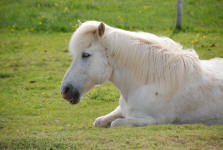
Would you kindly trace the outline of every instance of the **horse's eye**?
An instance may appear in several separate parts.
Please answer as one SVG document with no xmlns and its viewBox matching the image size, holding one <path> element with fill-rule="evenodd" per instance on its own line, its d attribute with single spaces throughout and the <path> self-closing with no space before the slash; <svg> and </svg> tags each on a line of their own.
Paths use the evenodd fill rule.
<svg viewBox="0 0 223 150">
<path fill-rule="evenodd" d="M 84 52 L 82 54 L 82 58 L 86 58 L 91 56 L 91 54 Z"/>
</svg>

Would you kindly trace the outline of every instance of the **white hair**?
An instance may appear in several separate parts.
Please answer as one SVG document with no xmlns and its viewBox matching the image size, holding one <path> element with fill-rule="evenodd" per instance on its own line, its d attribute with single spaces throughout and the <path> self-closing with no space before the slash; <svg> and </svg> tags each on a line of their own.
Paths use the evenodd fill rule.
<svg viewBox="0 0 223 150">
<path fill-rule="evenodd" d="M 73 35 L 69 47 L 69 51 L 75 56 L 70 68 L 66 74 L 62 86 L 62 92 L 65 91 L 63 87 L 70 84 L 82 95 L 92 87 L 97 84 L 102 84 L 109 79 L 120 91 L 120 105 L 112 112 L 104 116 L 97 118 L 94 125 L 98 127 L 115 126 L 125 125 L 134 126 L 138 126 L 163 123 L 200 123 L 202 122 L 208 124 L 223 123 L 222 114 L 223 103 L 222 99 L 223 95 L 223 76 L 222 69 L 223 59 L 201 60 L 193 49 L 184 49 L 181 45 L 166 37 L 160 37 L 149 33 L 139 32 L 131 32 L 111 27 L 102 23 L 94 21 L 89 21 L 82 24 Z M 89 58 L 83 58 L 84 54 L 89 54 Z M 77 99 L 77 94 L 70 98 Z M 70 97 L 65 92 L 65 98 Z"/>
<path fill-rule="evenodd" d="M 105 32 L 101 39 L 97 39 L 108 49 L 107 51 L 109 58 L 113 60 L 112 62 L 119 63 L 117 64 L 112 63 L 114 66 L 117 65 L 125 66 L 132 74 L 136 79 L 144 83 L 166 83 L 166 85 L 174 86 L 178 87 L 182 83 L 184 82 L 191 73 L 196 72 L 201 72 L 200 65 L 198 56 L 193 49 L 184 49 L 181 45 L 166 37 L 159 37 L 153 34 L 141 32 L 130 32 L 115 28 L 105 25 Z M 83 46 L 90 42 L 95 37 L 92 33 L 96 32 L 100 22 L 93 21 L 89 21 L 82 24 L 77 30 L 73 38 L 78 38 L 78 44 L 73 42 L 69 45 L 72 47 L 72 44 Z M 70 48 L 70 50 L 74 50 L 74 48 Z M 79 40 L 83 37 L 84 40 Z"/>
</svg>

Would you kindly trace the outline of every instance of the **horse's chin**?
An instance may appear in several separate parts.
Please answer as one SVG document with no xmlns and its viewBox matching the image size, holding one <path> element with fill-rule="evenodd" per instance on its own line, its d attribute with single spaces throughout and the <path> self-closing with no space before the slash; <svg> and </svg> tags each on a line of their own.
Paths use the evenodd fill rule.
<svg viewBox="0 0 223 150">
<path fill-rule="evenodd" d="M 73 105 L 74 104 L 78 104 L 80 102 L 80 98 L 76 99 L 72 99 L 74 98 L 70 99 L 66 99 L 69 103 Z"/>
<path fill-rule="evenodd" d="M 78 104 L 80 101 L 80 97 L 76 98 L 69 98 L 65 96 L 62 97 L 69 102 L 71 104 Z"/>
<path fill-rule="evenodd" d="M 80 101 L 80 99 L 76 99 L 78 100 L 73 100 L 69 101 L 71 105 L 72 104 L 78 104 Z"/>
</svg>

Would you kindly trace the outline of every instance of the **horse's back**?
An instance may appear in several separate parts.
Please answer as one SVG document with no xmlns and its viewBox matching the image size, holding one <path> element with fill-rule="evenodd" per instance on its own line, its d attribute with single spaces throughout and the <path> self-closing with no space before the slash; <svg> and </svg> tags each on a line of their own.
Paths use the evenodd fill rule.
<svg viewBox="0 0 223 150">
<path fill-rule="evenodd" d="M 193 123 L 216 124 L 223 124 L 223 68 L 223 59 L 221 58 L 212 58 L 214 59 L 206 60 L 202 60 L 200 61 L 202 70 L 202 77 L 197 78 L 193 80 L 186 85 L 189 86 L 185 88 L 182 90 L 183 94 L 178 96 L 181 96 L 176 99 L 180 101 L 181 108 L 180 106 L 179 108 L 179 112 L 180 112 L 175 122 L 180 124 L 185 123 Z"/>
<path fill-rule="evenodd" d="M 206 60 L 201 60 L 201 66 L 203 69 L 204 70 L 210 73 L 217 78 L 223 81 L 223 58 L 212 58 L 214 59 Z"/>
</svg>

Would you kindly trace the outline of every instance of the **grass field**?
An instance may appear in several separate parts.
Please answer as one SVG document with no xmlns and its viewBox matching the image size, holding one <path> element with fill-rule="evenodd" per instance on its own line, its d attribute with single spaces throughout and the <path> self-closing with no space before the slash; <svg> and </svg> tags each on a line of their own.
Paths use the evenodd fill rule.
<svg viewBox="0 0 223 150">
<path fill-rule="evenodd" d="M 138 149 L 223 149 L 223 125 L 206 126 L 201 124 L 187 125 L 153 125 L 145 127 L 129 128 L 131 127 L 103 128 L 95 128 L 92 124 L 94 119 L 111 111 L 118 105 L 119 91 L 109 82 L 102 86 L 94 88 L 91 92 L 84 96 L 83 101 L 77 105 L 71 105 L 60 97 L 60 84 L 64 74 L 71 62 L 72 58 L 67 52 L 67 47 L 71 34 L 77 27 L 77 18 L 82 21 L 89 20 L 101 20 L 110 25 L 130 30 L 141 30 L 154 33 L 160 35 L 168 36 L 187 47 L 194 47 L 202 60 L 214 57 L 223 57 L 223 11 L 221 10 L 223 6 L 223 1 L 219 0 L 190 0 L 184 1 L 184 10 L 183 27 L 182 31 L 175 31 L 176 1 L 153 0 L 149 1 L 141 0 L 137 1 L 133 0 L 111 0 L 107 1 L 91 0 L 85 0 L 81 1 L 73 0 L 62 1 L 56 0 L 1 0 L 0 3 L 0 149 Z"/>
</svg>

